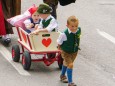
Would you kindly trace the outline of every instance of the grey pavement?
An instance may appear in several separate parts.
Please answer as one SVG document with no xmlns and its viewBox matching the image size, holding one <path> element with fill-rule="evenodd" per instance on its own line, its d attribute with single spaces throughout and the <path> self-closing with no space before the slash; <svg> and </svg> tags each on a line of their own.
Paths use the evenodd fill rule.
<svg viewBox="0 0 115 86">
<path fill-rule="evenodd" d="M 80 23 L 80 26 L 82 29 L 81 43 L 80 45 L 81 49 L 79 52 L 77 59 L 76 59 L 74 64 L 73 79 L 75 83 L 79 86 L 115 86 L 115 45 L 114 41 L 115 37 L 115 28 L 114 30 L 115 24 L 115 16 L 114 18 L 115 12 L 114 10 L 115 6 L 115 1 L 113 0 L 77 0 L 75 4 L 71 4 L 65 7 L 58 5 L 57 13 L 58 13 L 59 30 L 63 31 L 66 26 L 66 22 L 67 18 L 71 15 L 75 15 L 79 19 Z M 29 70 L 30 76 L 26 76 L 20 75 L 17 71 L 4 57 L 0 52 L 0 69 L 1 67 L 0 74 L 0 86 L 67 86 L 67 84 L 65 84 L 61 83 L 59 79 L 60 73 L 61 72 L 58 68 L 57 63 L 55 63 L 50 66 L 45 66 L 43 62 L 37 63 L 32 63 L 31 69 Z M 22 13 L 29 7 L 33 4 L 39 5 L 39 3 L 42 3 L 42 0 L 22 0 Z M 10 46 L 10 47 L 5 47 L 7 48 L 9 52 L 11 52 L 11 46 L 15 44 L 17 44 L 17 33 L 14 27 L 14 31 L 15 33 L 16 34 L 12 35 L 12 42 Z M 101 32 L 105 32 L 112 36 L 113 37 L 112 42 L 106 38 L 100 35 L 99 31 Z M 0 49 L 1 51 L 1 46 Z"/>
</svg>

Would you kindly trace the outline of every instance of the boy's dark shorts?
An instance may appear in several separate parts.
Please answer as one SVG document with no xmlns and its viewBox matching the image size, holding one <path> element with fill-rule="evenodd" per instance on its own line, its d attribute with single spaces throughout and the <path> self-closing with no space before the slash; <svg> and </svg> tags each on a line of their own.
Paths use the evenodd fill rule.
<svg viewBox="0 0 115 86">
<path fill-rule="evenodd" d="M 62 53 L 61 53 L 63 60 L 64 58 L 63 65 L 66 66 L 67 66 L 71 63 L 73 63 L 77 55 L 77 52 L 73 53 L 69 53 L 62 51 Z"/>
</svg>

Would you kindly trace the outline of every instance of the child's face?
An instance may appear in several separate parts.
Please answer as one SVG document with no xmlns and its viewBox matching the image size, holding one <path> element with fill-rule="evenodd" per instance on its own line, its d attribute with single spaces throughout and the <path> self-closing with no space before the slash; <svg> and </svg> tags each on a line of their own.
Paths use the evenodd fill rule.
<svg viewBox="0 0 115 86">
<path fill-rule="evenodd" d="M 39 15 L 36 11 L 33 15 L 32 13 L 32 18 L 34 22 L 37 22 L 39 19 Z"/>
<path fill-rule="evenodd" d="M 71 23 L 67 24 L 67 26 L 70 30 L 72 32 L 76 32 L 78 28 L 78 23 L 76 22 L 69 22 Z"/>
<path fill-rule="evenodd" d="M 50 14 L 39 14 L 39 15 L 42 19 L 46 19 Z"/>
</svg>

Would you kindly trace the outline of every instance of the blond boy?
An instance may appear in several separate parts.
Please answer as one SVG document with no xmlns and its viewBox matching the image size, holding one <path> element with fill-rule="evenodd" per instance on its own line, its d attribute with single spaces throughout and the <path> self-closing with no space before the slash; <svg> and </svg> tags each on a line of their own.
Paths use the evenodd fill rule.
<svg viewBox="0 0 115 86">
<path fill-rule="evenodd" d="M 62 70 L 60 77 L 61 81 L 65 83 L 69 82 L 68 83 L 68 86 L 77 86 L 74 82 L 73 84 L 72 75 L 73 67 L 73 63 L 77 55 L 79 47 L 79 44 L 81 32 L 81 28 L 79 27 L 78 26 L 79 22 L 77 18 L 74 16 L 70 16 L 67 20 L 67 30 L 66 28 L 64 32 L 60 34 L 59 38 L 57 40 L 58 45 L 58 49 L 61 50 L 61 54 L 63 59 L 64 59 L 63 63 Z M 67 78 L 65 75 L 66 71 L 67 73 Z M 68 77 L 68 81 L 67 79 Z"/>
</svg>

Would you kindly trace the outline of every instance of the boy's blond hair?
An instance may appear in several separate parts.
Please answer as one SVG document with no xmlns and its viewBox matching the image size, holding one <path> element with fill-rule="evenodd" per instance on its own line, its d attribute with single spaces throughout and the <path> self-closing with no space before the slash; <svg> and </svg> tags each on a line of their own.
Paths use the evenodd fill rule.
<svg viewBox="0 0 115 86">
<path fill-rule="evenodd" d="M 79 20 L 74 16 L 70 16 L 67 20 L 67 22 L 68 26 L 71 22 L 75 22 L 73 23 L 77 22 L 77 24 L 79 24 Z"/>
</svg>

